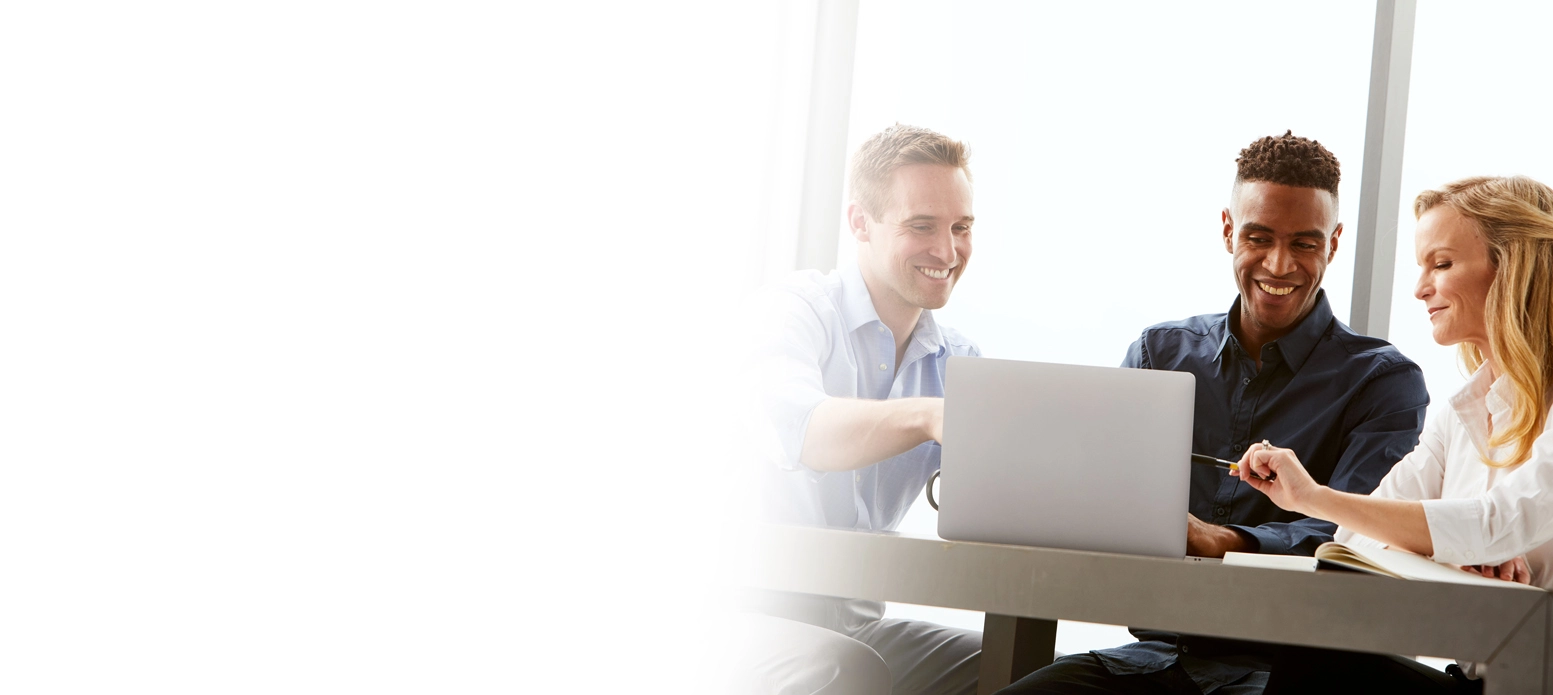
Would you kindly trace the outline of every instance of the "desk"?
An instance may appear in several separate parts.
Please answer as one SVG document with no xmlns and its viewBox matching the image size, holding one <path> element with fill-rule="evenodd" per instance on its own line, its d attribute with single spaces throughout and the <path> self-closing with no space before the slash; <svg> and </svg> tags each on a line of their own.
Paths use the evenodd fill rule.
<svg viewBox="0 0 1553 695">
<path fill-rule="evenodd" d="M 1445 657 L 1489 663 L 1486 693 L 1553 693 L 1553 666 L 1550 662 L 1550 598 L 1546 592 L 1400 580 L 1344 571 L 1295 572 L 1179 560 L 907 537 L 893 534 L 767 525 L 758 527 L 743 581 L 757 588 L 947 607 L 986 612 L 980 693 L 989 693 L 1050 662 L 1058 619 L 1145 627 L 1193 634 L 1350 650 Z M 1423 610 L 1431 606 L 1450 606 L 1452 610 Z"/>
</svg>

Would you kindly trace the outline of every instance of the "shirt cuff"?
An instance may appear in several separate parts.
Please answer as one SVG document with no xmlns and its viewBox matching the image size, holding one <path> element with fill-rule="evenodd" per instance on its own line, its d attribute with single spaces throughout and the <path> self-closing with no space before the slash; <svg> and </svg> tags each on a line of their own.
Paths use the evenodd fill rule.
<svg viewBox="0 0 1553 695">
<path fill-rule="evenodd" d="M 1259 527 L 1236 525 L 1227 525 L 1227 527 L 1243 532 L 1255 539 L 1258 544 L 1258 548 L 1252 552 L 1276 554 L 1290 554 L 1291 548 L 1284 536 Z"/>
<path fill-rule="evenodd" d="M 1421 500 L 1436 561 L 1462 565 L 1482 564 L 1485 559 L 1486 539 L 1482 536 L 1485 526 L 1482 505 L 1479 500 L 1473 498 Z"/>
<path fill-rule="evenodd" d="M 826 472 L 816 470 L 801 461 L 802 450 L 808 427 L 813 415 L 814 411 L 825 398 L 816 399 L 803 413 L 800 419 L 787 429 L 789 434 L 782 444 L 785 454 L 778 463 L 778 467 L 785 472 L 802 474 L 811 482 L 816 482 L 822 479 Z"/>
</svg>

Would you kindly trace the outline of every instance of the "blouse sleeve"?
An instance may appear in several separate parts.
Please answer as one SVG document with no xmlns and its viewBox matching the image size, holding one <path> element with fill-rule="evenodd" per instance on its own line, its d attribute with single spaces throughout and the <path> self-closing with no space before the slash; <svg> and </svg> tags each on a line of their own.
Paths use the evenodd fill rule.
<svg viewBox="0 0 1553 695">
<path fill-rule="evenodd" d="M 1480 495 L 1468 498 L 1424 500 L 1423 505 L 1437 561 L 1459 564 L 1500 564 L 1539 546 L 1553 539 L 1553 434 L 1545 431 L 1534 443 L 1530 458 L 1515 469 L 1507 471 L 1492 487 Z M 1450 465 L 1468 465 L 1470 461 L 1451 461 Z"/>
</svg>

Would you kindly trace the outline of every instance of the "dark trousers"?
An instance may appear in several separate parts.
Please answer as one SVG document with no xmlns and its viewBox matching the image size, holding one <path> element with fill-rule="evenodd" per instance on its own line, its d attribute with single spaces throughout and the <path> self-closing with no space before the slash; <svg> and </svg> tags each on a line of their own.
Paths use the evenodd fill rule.
<svg viewBox="0 0 1553 695">
<path fill-rule="evenodd" d="M 1402 657 L 1304 648 L 1289 647 L 1280 649 L 1269 678 L 1262 672 L 1255 672 L 1240 681 L 1212 690 L 1217 695 L 1290 695 L 1310 693 L 1420 693 L 1457 694 L 1481 693 L 1481 682 L 1468 682 Z M 998 695 L 1033 695 L 1037 694 L 1096 695 L 1115 693 L 1125 695 L 1205 695 L 1178 663 L 1156 673 L 1132 675 L 1112 675 L 1095 656 L 1086 653 L 1066 656 L 1000 691 Z"/>
</svg>

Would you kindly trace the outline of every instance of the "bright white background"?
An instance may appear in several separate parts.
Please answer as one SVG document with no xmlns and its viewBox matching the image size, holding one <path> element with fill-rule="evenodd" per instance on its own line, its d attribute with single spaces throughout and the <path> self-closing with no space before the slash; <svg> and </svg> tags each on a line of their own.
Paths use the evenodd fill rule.
<svg viewBox="0 0 1553 695">
<path fill-rule="evenodd" d="M 728 493 L 722 384 L 732 368 L 721 330 L 762 267 L 772 220 L 787 216 L 793 118 L 800 118 L 806 16 L 791 3 L 607 3 L 515 9 L 508 3 L 277 2 L 248 7 L 165 1 L 7 4 L 0 17 L 0 497 L 0 689 L 9 692 L 521 692 L 631 686 L 644 692 L 687 692 L 716 659 L 715 609 L 738 498 Z M 1236 152 L 1253 138 L 1290 128 L 1328 144 L 1346 165 L 1344 221 L 1354 218 L 1373 7 L 1338 2 L 1272 11 L 1226 4 L 1053 9 L 1016 3 L 905 4 L 892 14 L 863 3 L 851 143 L 898 119 L 964 137 L 977 149 L 977 260 L 944 317 L 998 356 L 1114 365 L 1143 325 L 1227 306 L 1234 288 L 1216 237 Z M 1406 192 L 1469 173 L 1518 171 L 1553 180 L 1543 118 L 1546 9 L 1438 8 L 1420 9 Z M 1344 250 L 1326 278 L 1336 312 L 1346 317 L 1352 257 Z M 1423 349 L 1405 338 L 1403 300 L 1392 333 L 1410 355 Z"/>
<path fill-rule="evenodd" d="M 713 606 L 724 546 L 704 544 L 725 516 L 721 406 L 709 387 L 729 369 L 719 330 L 743 287 L 776 104 L 781 11 L 775 3 L 592 4 L 574 9 L 497 2 L 9 3 L 0 12 L 0 572 L 0 691 L 20 693 L 535 692 L 687 692 L 716 659 L 699 620 Z"/>
</svg>

